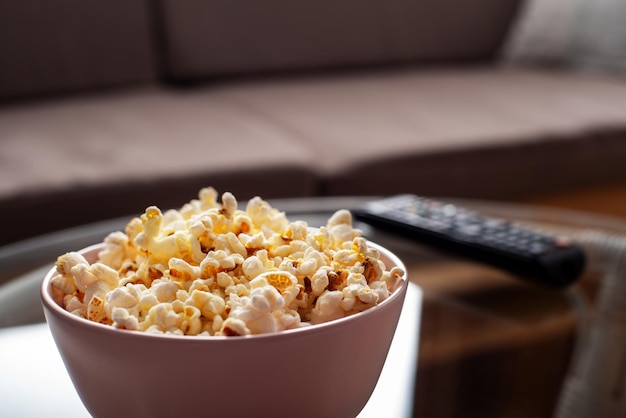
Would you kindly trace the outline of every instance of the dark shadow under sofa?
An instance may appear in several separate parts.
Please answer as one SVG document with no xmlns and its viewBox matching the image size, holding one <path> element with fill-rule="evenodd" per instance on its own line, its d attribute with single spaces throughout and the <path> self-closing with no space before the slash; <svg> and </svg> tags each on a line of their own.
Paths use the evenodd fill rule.
<svg viewBox="0 0 626 418">
<path fill-rule="evenodd" d="M 501 51 L 521 8 L 519 0 L 479 0 L 463 7 L 453 1 L 358 1 L 297 4 L 282 0 L 261 3 L 175 0 L 115 0 L 99 3 L 66 0 L 50 3 L 29 0 L 21 2 L 0 1 L 0 214 L 3 232 L 0 245 L 90 221 L 141 212 L 150 203 L 174 208 L 194 197 L 200 187 L 211 185 L 245 199 L 257 194 L 267 198 L 324 195 L 380 195 L 401 192 L 446 196 L 506 199 L 626 179 L 626 82 L 614 75 L 501 65 Z"/>
</svg>

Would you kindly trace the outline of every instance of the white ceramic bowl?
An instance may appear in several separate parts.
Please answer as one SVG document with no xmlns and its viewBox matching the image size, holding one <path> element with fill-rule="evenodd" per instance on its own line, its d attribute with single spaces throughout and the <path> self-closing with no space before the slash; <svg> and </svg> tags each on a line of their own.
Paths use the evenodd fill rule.
<svg viewBox="0 0 626 418">
<path fill-rule="evenodd" d="M 78 394 L 89 412 L 95 417 L 168 417 L 289 417 L 342 418 L 355 417 L 366 404 L 374 389 L 382 369 L 398 322 L 408 285 L 408 278 L 404 277 L 388 299 L 374 307 L 352 316 L 317 325 L 272 334 L 237 337 L 203 337 L 160 335 L 122 330 L 83 319 L 67 312 L 54 301 L 50 293 L 50 281 L 55 272 L 53 268 L 45 277 L 41 291 L 45 315 L 56 344 Z M 398 266 L 406 270 L 400 260 L 385 248 L 369 243 L 381 252 L 381 256 L 387 267 Z M 102 246 L 98 244 L 80 251 L 89 262 L 94 262 Z"/>
</svg>

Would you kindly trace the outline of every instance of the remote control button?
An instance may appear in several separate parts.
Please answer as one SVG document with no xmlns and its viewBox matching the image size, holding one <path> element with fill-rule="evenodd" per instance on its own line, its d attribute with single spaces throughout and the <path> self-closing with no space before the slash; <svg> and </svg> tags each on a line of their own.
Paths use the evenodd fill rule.
<svg viewBox="0 0 626 418">
<path fill-rule="evenodd" d="M 473 236 L 478 235 L 481 231 L 482 229 L 480 225 L 474 224 L 470 224 L 459 228 L 459 232 L 465 235 Z"/>
<path fill-rule="evenodd" d="M 458 215 L 458 211 L 456 206 L 451 204 L 447 204 L 443 206 L 441 210 L 443 215 L 448 217 L 452 217 Z"/>
<path fill-rule="evenodd" d="M 538 242 L 533 242 L 529 247 L 529 251 L 531 254 L 536 256 L 544 253 L 548 250 L 548 246 L 542 243 Z"/>
<path fill-rule="evenodd" d="M 488 219 L 487 221 L 486 219 L 484 225 L 486 229 L 500 229 L 507 226 L 509 222 L 499 219 Z"/>
</svg>

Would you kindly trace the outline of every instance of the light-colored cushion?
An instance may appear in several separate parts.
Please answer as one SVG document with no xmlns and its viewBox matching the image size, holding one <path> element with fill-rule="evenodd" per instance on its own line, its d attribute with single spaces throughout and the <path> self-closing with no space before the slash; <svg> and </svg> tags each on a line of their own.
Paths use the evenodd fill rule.
<svg viewBox="0 0 626 418">
<path fill-rule="evenodd" d="M 502 59 L 505 64 L 518 65 L 553 66 L 586 71 L 597 71 L 626 72 L 626 4 L 623 0 L 526 0 L 513 24 L 507 40 L 503 46 Z"/>
<path fill-rule="evenodd" d="M 573 61 L 584 69 L 594 70 L 598 69 L 619 72 L 626 75 L 626 3 L 622 0 L 595 0 L 585 2 L 581 17 L 581 30 L 577 40 L 577 51 Z"/>
</svg>

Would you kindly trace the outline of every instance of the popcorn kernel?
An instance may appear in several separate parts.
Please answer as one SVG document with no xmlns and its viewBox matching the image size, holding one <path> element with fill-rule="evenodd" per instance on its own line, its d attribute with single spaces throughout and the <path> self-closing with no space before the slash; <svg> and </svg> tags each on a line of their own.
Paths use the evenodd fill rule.
<svg viewBox="0 0 626 418">
<path fill-rule="evenodd" d="M 377 304 L 388 297 L 404 274 L 397 266 L 387 271 L 377 250 L 370 248 L 358 229 L 352 228 L 352 214 L 346 210 L 335 211 L 325 226 L 312 230 L 304 221 L 289 222 L 285 214 L 258 197 L 249 200 L 244 210 L 240 209 L 235 196 L 226 191 L 220 204 L 215 188 L 200 189 L 198 196 L 178 209 L 162 212 L 157 206 L 149 206 L 142 215 L 131 219 L 124 230 L 111 233 L 105 240 L 105 246 L 97 261 L 90 265 L 79 253 L 66 253 L 56 260 L 56 274 L 51 281 L 54 299 L 68 311 L 92 321 L 108 324 L 116 328 L 163 334 L 237 336 L 273 332 L 332 320 L 354 314 Z"/>
</svg>

